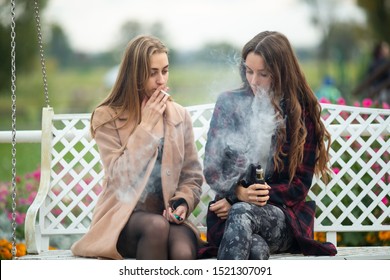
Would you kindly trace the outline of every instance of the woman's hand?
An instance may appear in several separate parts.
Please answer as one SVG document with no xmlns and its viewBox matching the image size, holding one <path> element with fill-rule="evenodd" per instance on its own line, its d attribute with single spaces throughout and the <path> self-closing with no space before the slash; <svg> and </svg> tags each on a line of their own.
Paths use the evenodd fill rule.
<svg viewBox="0 0 390 280">
<path fill-rule="evenodd" d="M 185 220 L 188 209 L 186 205 L 187 204 L 181 204 L 174 210 L 170 207 L 169 206 L 168 211 L 164 210 L 163 215 L 169 222 L 179 224 L 183 223 L 184 219 Z"/>
<path fill-rule="evenodd" d="M 162 93 L 161 90 L 166 90 L 166 87 L 159 87 L 149 98 L 145 97 L 141 105 L 141 111 L 142 117 L 140 125 L 142 125 L 147 131 L 152 131 L 162 116 L 166 108 L 166 103 L 169 97 L 168 95 Z"/>
<path fill-rule="evenodd" d="M 225 198 L 220 200 L 219 200 L 214 203 L 210 205 L 209 209 L 216 214 L 219 218 L 223 219 L 227 219 L 228 214 L 231 207 L 231 205 Z"/>
<path fill-rule="evenodd" d="M 242 201 L 254 204 L 259 206 L 263 206 L 267 204 L 267 202 L 269 199 L 269 192 L 270 186 L 266 184 L 254 184 L 247 187 L 249 188 L 245 188 L 242 186 L 238 186 L 236 189 L 236 194 L 239 200 Z"/>
</svg>

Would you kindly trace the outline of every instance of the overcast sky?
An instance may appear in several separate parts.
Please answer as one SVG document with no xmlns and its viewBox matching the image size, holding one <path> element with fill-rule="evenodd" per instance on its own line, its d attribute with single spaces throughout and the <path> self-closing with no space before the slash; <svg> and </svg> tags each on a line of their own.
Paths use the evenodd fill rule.
<svg viewBox="0 0 390 280">
<path fill-rule="evenodd" d="M 310 24 L 310 9 L 300 0 L 191 0 L 54 0 L 50 0 L 44 15 L 46 21 L 60 23 L 68 37 L 73 48 L 80 51 L 89 52 L 97 52 L 107 50 L 117 42 L 121 25 L 126 21 L 135 20 L 143 24 L 162 23 L 169 42 L 168 48 L 185 49 L 196 49 L 200 47 L 206 42 L 226 41 L 240 47 L 259 32 L 266 30 L 273 30 L 282 32 L 289 38 L 295 47 L 314 46 L 318 43 L 320 36 L 318 30 Z M 365 20 L 362 12 L 353 5 L 354 0 L 338 0 L 344 3 L 337 12 L 344 18 L 354 18 L 358 20 Z"/>
</svg>

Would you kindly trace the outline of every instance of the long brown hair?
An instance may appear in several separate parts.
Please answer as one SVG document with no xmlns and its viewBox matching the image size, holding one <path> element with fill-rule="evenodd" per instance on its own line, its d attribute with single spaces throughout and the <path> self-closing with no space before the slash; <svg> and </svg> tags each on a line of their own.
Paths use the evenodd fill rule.
<svg viewBox="0 0 390 280">
<path fill-rule="evenodd" d="M 122 114 L 126 112 L 128 120 L 134 120 L 137 125 L 141 120 L 141 104 L 146 95 L 145 89 L 145 85 L 150 75 L 150 58 L 153 54 L 160 53 L 168 53 L 168 48 L 156 37 L 145 35 L 140 35 L 131 40 L 128 44 L 125 51 L 119 68 L 119 72 L 114 85 L 110 93 L 97 107 L 104 106 L 110 106 L 118 113 L 111 119 L 99 126 L 116 119 Z M 91 133 L 93 137 L 97 127 L 91 128 Z"/>
<path fill-rule="evenodd" d="M 308 84 L 289 41 L 286 36 L 278 32 L 265 31 L 257 35 L 252 39 L 243 47 L 241 59 L 240 72 L 245 87 L 249 89 L 250 86 L 245 76 L 245 59 L 250 52 L 260 55 L 264 59 L 266 67 L 270 74 L 272 79 L 271 88 L 273 92 L 273 98 L 272 102 L 279 117 L 286 116 L 286 124 L 289 128 L 290 144 L 290 148 L 286 155 L 283 146 L 286 140 L 286 126 L 280 126 L 278 129 L 275 153 L 273 158 L 275 169 L 278 171 L 284 169 L 283 156 L 288 156 L 288 167 L 290 182 L 293 178 L 297 169 L 303 160 L 304 146 L 306 137 L 308 132 L 305 126 L 305 114 L 313 121 L 315 129 L 314 132 L 317 140 L 316 155 L 316 161 L 314 171 L 316 175 L 322 175 L 326 181 L 330 170 L 327 164 L 329 160 L 330 135 L 320 118 L 321 112 L 321 107 L 316 97 Z M 327 147 L 325 147 L 325 140 L 329 141 Z M 284 103 L 284 108 L 282 108 L 282 103 Z"/>
</svg>

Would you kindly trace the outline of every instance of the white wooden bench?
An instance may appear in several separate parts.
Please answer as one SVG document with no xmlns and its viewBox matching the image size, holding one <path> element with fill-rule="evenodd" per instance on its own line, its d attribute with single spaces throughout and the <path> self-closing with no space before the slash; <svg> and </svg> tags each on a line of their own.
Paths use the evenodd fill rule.
<svg viewBox="0 0 390 280">
<path fill-rule="evenodd" d="M 323 104 L 323 120 L 332 137 L 333 142 L 330 153 L 332 166 L 339 169 L 328 184 L 323 183 L 319 178 L 314 178 L 309 198 L 317 202 L 317 211 L 315 223 L 315 232 L 326 232 L 327 240 L 337 245 L 337 232 L 367 232 L 390 231 L 390 206 L 385 204 L 385 199 L 390 200 L 390 110 L 353 107 L 328 104 Z M 51 108 L 44 108 L 42 125 L 41 180 L 38 193 L 26 216 L 25 233 L 28 255 L 21 259 L 74 259 L 68 247 L 63 250 L 48 250 L 52 236 L 82 235 L 87 231 L 92 218 L 92 213 L 100 191 L 103 173 L 98 151 L 94 141 L 89 135 L 89 126 L 90 114 L 55 114 Z M 338 247 L 339 253 L 334 257 L 309 257 L 287 254 L 270 256 L 274 259 L 294 258 L 390 259 L 390 247 Z M 214 104 L 187 107 L 192 117 L 199 157 L 202 162 L 207 134 Z M 215 195 L 208 185 L 204 183 L 202 199 L 190 219 L 205 232 L 205 219 L 208 203 Z"/>
</svg>

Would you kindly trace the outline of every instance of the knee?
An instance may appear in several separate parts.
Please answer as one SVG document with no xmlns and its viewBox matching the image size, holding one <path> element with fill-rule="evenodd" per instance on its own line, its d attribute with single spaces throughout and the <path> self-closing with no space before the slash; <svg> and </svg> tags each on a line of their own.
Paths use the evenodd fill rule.
<svg viewBox="0 0 390 280">
<path fill-rule="evenodd" d="M 270 255 L 270 249 L 266 241 L 260 236 L 256 234 L 252 234 L 252 244 L 251 246 L 249 259 L 254 260 L 265 260 L 269 259 Z"/>
<path fill-rule="evenodd" d="M 235 224 L 250 224 L 254 221 L 253 213 L 251 210 L 251 206 L 249 203 L 243 202 L 239 202 L 234 204 L 233 204 L 229 212 L 228 216 L 227 221 L 230 225 L 231 223 Z"/>
<path fill-rule="evenodd" d="M 196 259 L 196 252 L 195 248 L 192 247 L 194 246 L 187 246 L 183 244 L 181 244 L 180 248 L 172 248 L 171 252 L 170 253 L 170 259 L 175 260 L 192 260 Z"/>
<path fill-rule="evenodd" d="M 229 216 L 232 215 L 241 215 L 247 213 L 248 209 L 248 203 L 244 202 L 239 202 L 232 205 L 229 211 Z"/>
<path fill-rule="evenodd" d="M 157 216 L 157 214 L 154 218 L 149 221 L 145 228 L 145 234 L 150 237 L 150 236 L 154 236 L 160 240 L 162 239 L 166 239 L 168 237 L 169 231 L 169 222 L 162 216 Z"/>
</svg>

